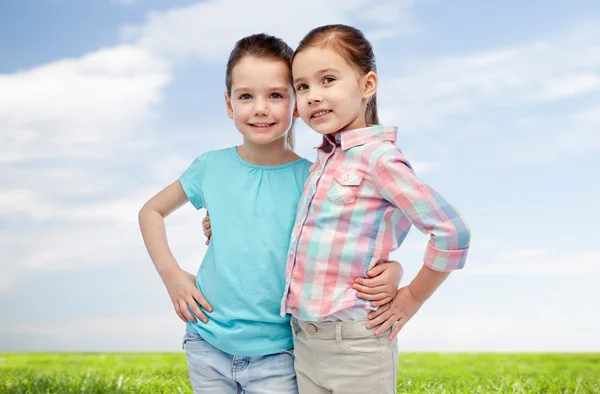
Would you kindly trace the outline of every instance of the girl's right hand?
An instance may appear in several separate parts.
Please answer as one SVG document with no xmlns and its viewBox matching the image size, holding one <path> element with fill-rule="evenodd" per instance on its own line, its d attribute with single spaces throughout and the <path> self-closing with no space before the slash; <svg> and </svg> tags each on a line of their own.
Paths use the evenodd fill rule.
<svg viewBox="0 0 600 394">
<path fill-rule="evenodd" d="M 196 286 L 196 277 L 193 275 L 179 268 L 177 268 L 162 277 L 164 283 L 171 298 L 175 310 L 180 319 L 184 322 L 190 321 L 197 322 L 194 313 L 202 322 L 207 323 L 208 319 L 198 306 L 198 304 L 205 308 L 208 312 L 212 312 L 212 307 L 200 292 Z"/>
<path fill-rule="evenodd" d="M 207 211 L 206 215 L 202 222 L 204 235 L 208 238 L 207 239 L 205 243 L 207 245 L 209 245 L 210 239 L 212 235 L 211 223 L 210 222 L 209 212 Z"/>
</svg>

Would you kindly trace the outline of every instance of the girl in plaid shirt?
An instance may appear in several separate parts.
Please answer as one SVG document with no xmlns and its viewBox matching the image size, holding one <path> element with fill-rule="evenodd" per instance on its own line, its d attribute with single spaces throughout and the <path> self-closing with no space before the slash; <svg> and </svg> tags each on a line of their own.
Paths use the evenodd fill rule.
<svg viewBox="0 0 600 394">
<path fill-rule="evenodd" d="M 470 241 L 470 231 L 458 211 L 433 189 L 416 177 L 410 164 L 396 145 L 396 128 L 380 126 L 377 113 L 376 94 L 378 80 L 372 46 L 360 31 L 346 25 L 329 25 L 312 30 L 300 43 L 294 55 L 292 67 L 299 116 L 314 130 L 323 136 L 323 142 L 317 150 L 317 160 L 311 167 L 298 207 L 286 268 L 286 284 L 280 315 L 291 314 L 296 359 L 295 366 L 300 394 L 333 393 L 395 393 L 397 371 L 397 333 L 448 276 L 450 272 L 464 266 Z M 412 225 L 430 236 L 421 270 L 410 284 L 399 289 L 392 301 L 376 309 L 370 301 L 357 298 L 356 293 L 365 289 L 357 282 L 401 245 Z"/>
</svg>

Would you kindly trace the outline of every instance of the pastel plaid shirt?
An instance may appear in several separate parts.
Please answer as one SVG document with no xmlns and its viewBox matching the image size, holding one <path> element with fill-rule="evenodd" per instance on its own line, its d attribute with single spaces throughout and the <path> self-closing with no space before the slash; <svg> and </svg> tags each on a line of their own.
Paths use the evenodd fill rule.
<svg viewBox="0 0 600 394">
<path fill-rule="evenodd" d="M 430 236 L 424 260 L 426 266 L 439 271 L 451 271 L 464 267 L 470 240 L 470 230 L 458 211 L 438 193 L 419 179 L 396 144 L 396 127 L 371 126 L 364 128 L 346 131 L 336 135 L 334 140 L 326 136 L 317 151 L 317 160 L 311 167 L 298 207 L 296 220 L 292 233 L 286 268 L 286 286 L 281 305 L 281 314 L 290 313 L 301 320 L 322 321 L 332 314 L 347 308 L 374 309 L 370 302 L 358 298 L 352 286 L 355 278 L 366 277 L 366 272 L 376 264 L 389 259 L 389 254 L 401 245 L 412 225 Z"/>
</svg>

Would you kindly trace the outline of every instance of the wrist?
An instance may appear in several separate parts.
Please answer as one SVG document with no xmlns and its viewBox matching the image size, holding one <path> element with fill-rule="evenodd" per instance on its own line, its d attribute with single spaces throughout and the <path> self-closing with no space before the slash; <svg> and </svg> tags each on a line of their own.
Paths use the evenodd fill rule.
<svg viewBox="0 0 600 394">
<path fill-rule="evenodd" d="M 407 286 L 408 293 L 409 292 L 413 299 L 421 304 L 425 304 L 423 303 L 429 298 L 418 294 L 413 287 L 413 285 L 412 283 Z"/>
<path fill-rule="evenodd" d="M 180 268 L 176 263 L 172 264 L 166 264 L 156 268 L 158 272 L 160 277 L 164 280 L 172 276 L 177 273 L 180 269 Z"/>
</svg>

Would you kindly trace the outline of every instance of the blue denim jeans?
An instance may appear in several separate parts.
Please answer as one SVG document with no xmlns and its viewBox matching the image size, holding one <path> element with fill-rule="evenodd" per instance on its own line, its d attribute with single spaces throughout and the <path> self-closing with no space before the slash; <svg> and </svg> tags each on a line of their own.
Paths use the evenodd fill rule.
<svg viewBox="0 0 600 394">
<path fill-rule="evenodd" d="M 262 356 L 235 356 L 221 351 L 214 347 L 194 333 L 186 332 L 183 341 L 183 346 L 185 350 L 192 389 L 195 394 L 235 394 L 239 393 L 252 394 L 298 394 L 294 363 L 293 349 L 279 353 Z"/>
</svg>

